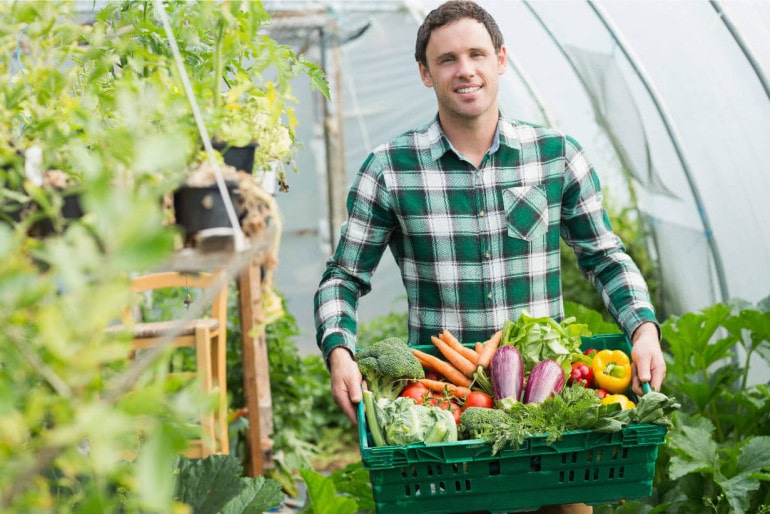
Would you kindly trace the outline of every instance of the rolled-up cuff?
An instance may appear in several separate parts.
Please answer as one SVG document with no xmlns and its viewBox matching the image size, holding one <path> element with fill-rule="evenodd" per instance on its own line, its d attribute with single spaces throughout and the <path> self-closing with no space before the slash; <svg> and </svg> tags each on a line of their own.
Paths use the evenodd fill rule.
<svg viewBox="0 0 770 514">
<path fill-rule="evenodd" d="M 332 351 L 337 348 L 342 347 L 348 350 L 354 358 L 355 354 L 355 343 L 351 341 L 341 333 L 333 333 L 325 337 L 322 344 L 322 351 L 323 359 L 326 365 L 327 369 L 329 369 L 329 357 Z"/>
<path fill-rule="evenodd" d="M 649 322 L 653 323 L 657 329 L 659 342 L 662 338 L 662 333 L 660 325 L 653 311 L 647 309 L 643 309 L 634 313 L 626 319 L 622 321 L 622 325 L 628 336 L 629 340 L 633 340 L 633 335 L 638 328 L 643 324 Z"/>
</svg>

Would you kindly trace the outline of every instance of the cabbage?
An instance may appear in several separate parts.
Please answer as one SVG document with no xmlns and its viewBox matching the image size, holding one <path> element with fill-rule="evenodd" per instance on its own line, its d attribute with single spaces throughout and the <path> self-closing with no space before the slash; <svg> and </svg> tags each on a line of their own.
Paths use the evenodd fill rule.
<svg viewBox="0 0 770 514">
<path fill-rule="evenodd" d="M 451 412 L 447 410 L 432 406 L 416 404 L 412 398 L 400 397 L 392 401 L 386 400 L 380 400 L 379 404 L 383 419 L 384 434 L 387 444 L 402 446 L 417 442 L 434 443 L 457 441 L 458 437 L 457 427 Z"/>
</svg>

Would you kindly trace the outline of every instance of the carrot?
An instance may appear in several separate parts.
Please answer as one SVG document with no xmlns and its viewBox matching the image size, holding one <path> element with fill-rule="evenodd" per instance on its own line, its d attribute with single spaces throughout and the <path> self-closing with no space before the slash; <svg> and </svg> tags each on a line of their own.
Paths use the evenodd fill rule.
<svg viewBox="0 0 770 514">
<path fill-rule="evenodd" d="M 463 399 L 471 392 L 470 388 L 453 384 L 443 381 L 427 379 L 419 379 L 418 381 L 427 387 L 432 392 L 440 394 L 443 394 L 447 393 L 455 397 Z"/>
<path fill-rule="evenodd" d="M 435 371 L 455 385 L 459 386 L 470 387 L 472 381 L 451 364 L 437 357 L 418 350 L 415 348 L 411 348 L 412 353 L 418 358 L 424 368 Z"/>
<path fill-rule="evenodd" d="M 467 377 L 472 378 L 477 366 L 467 359 L 438 337 L 432 335 L 431 337 L 432 342 L 446 359 L 450 363 Z"/>
<path fill-rule="evenodd" d="M 471 348 L 464 346 L 449 330 L 445 329 L 437 336 L 441 339 L 456 351 L 462 355 L 473 364 L 477 365 L 478 356 L 477 352 Z"/>
<path fill-rule="evenodd" d="M 492 335 L 489 340 L 488 340 L 482 344 L 483 348 L 479 353 L 478 365 L 486 368 L 490 365 L 492 357 L 499 346 L 502 334 L 502 330 L 500 330 Z"/>
<path fill-rule="evenodd" d="M 475 345 L 475 350 L 477 353 L 478 354 L 482 352 L 483 350 L 483 344 L 479 342 L 476 342 Z M 477 363 L 478 365 L 478 362 Z"/>
</svg>

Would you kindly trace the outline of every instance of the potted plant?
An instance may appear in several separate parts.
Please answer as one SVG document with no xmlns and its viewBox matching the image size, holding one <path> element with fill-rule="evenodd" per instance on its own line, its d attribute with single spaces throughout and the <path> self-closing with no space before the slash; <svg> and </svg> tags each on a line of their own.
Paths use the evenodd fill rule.
<svg viewBox="0 0 770 514">
<path fill-rule="evenodd" d="M 200 176 L 215 177 L 210 168 L 216 166 L 220 159 L 199 150 L 207 148 L 204 138 L 208 138 L 213 149 L 223 156 L 224 162 L 260 181 L 276 168 L 275 163 L 288 164 L 291 160 L 296 121 L 293 109 L 294 98 L 291 92 L 291 80 L 300 74 L 308 75 L 315 86 L 328 96 L 328 88 L 318 67 L 261 32 L 271 19 L 261 3 L 243 0 L 220 3 L 172 1 L 164 2 L 164 13 L 157 13 L 152 2 L 126 2 L 110 9 L 106 15 L 115 32 L 122 33 L 132 40 L 131 63 L 141 57 L 143 77 L 152 77 L 166 84 L 168 89 L 189 103 L 190 111 L 182 118 L 186 123 L 187 136 L 195 143 L 189 157 L 188 178 L 174 192 L 175 204 L 194 205 L 193 210 L 208 211 L 207 206 L 224 203 L 214 182 L 201 183 Z M 288 186 L 283 167 L 279 166 L 276 181 L 284 191 Z M 237 180 L 232 177 L 229 188 L 233 202 L 239 202 Z M 162 22 L 161 15 L 167 17 L 172 33 L 170 38 Z M 183 65 L 182 70 L 172 48 L 175 43 Z M 199 218 L 187 232 L 200 230 Z M 183 74 L 189 79 L 190 89 L 184 87 Z M 195 197 L 189 201 L 179 199 L 188 195 Z"/>
<path fill-rule="evenodd" d="M 5 62 L 7 79 L 0 84 L 0 97 L 4 106 L 0 120 L 0 195 L 3 207 L 0 214 L 3 220 L 22 227 L 22 231 L 40 235 L 62 230 L 66 220 L 79 218 L 82 214 L 77 187 L 79 180 L 78 172 L 71 165 L 71 154 L 85 140 L 78 120 L 85 117 L 79 94 L 81 87 L 76 66 L 70 65 L 82 52 L 80 44 L 87 29 L 79 24 L 51 23 L 56 6 L 47 4 L 10 8 L 0 39 L 0 52 L 8 57 Z"/>
</svg>

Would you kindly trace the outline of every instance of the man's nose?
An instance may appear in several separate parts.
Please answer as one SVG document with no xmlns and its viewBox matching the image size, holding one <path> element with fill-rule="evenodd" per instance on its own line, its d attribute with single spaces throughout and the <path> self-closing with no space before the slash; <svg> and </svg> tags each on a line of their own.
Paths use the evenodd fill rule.
<svg viewBox="0 0 770 514">
<path fill-rule="evenodd" d="M 458 65 L 457 70 L 458 75 L 464 77 L 469 76 L 473 76 L 475 73 L 475 67 L 473 61 L 468 57 L 462 57 L 458 59 L 457 64 Z"/>
</svg>

